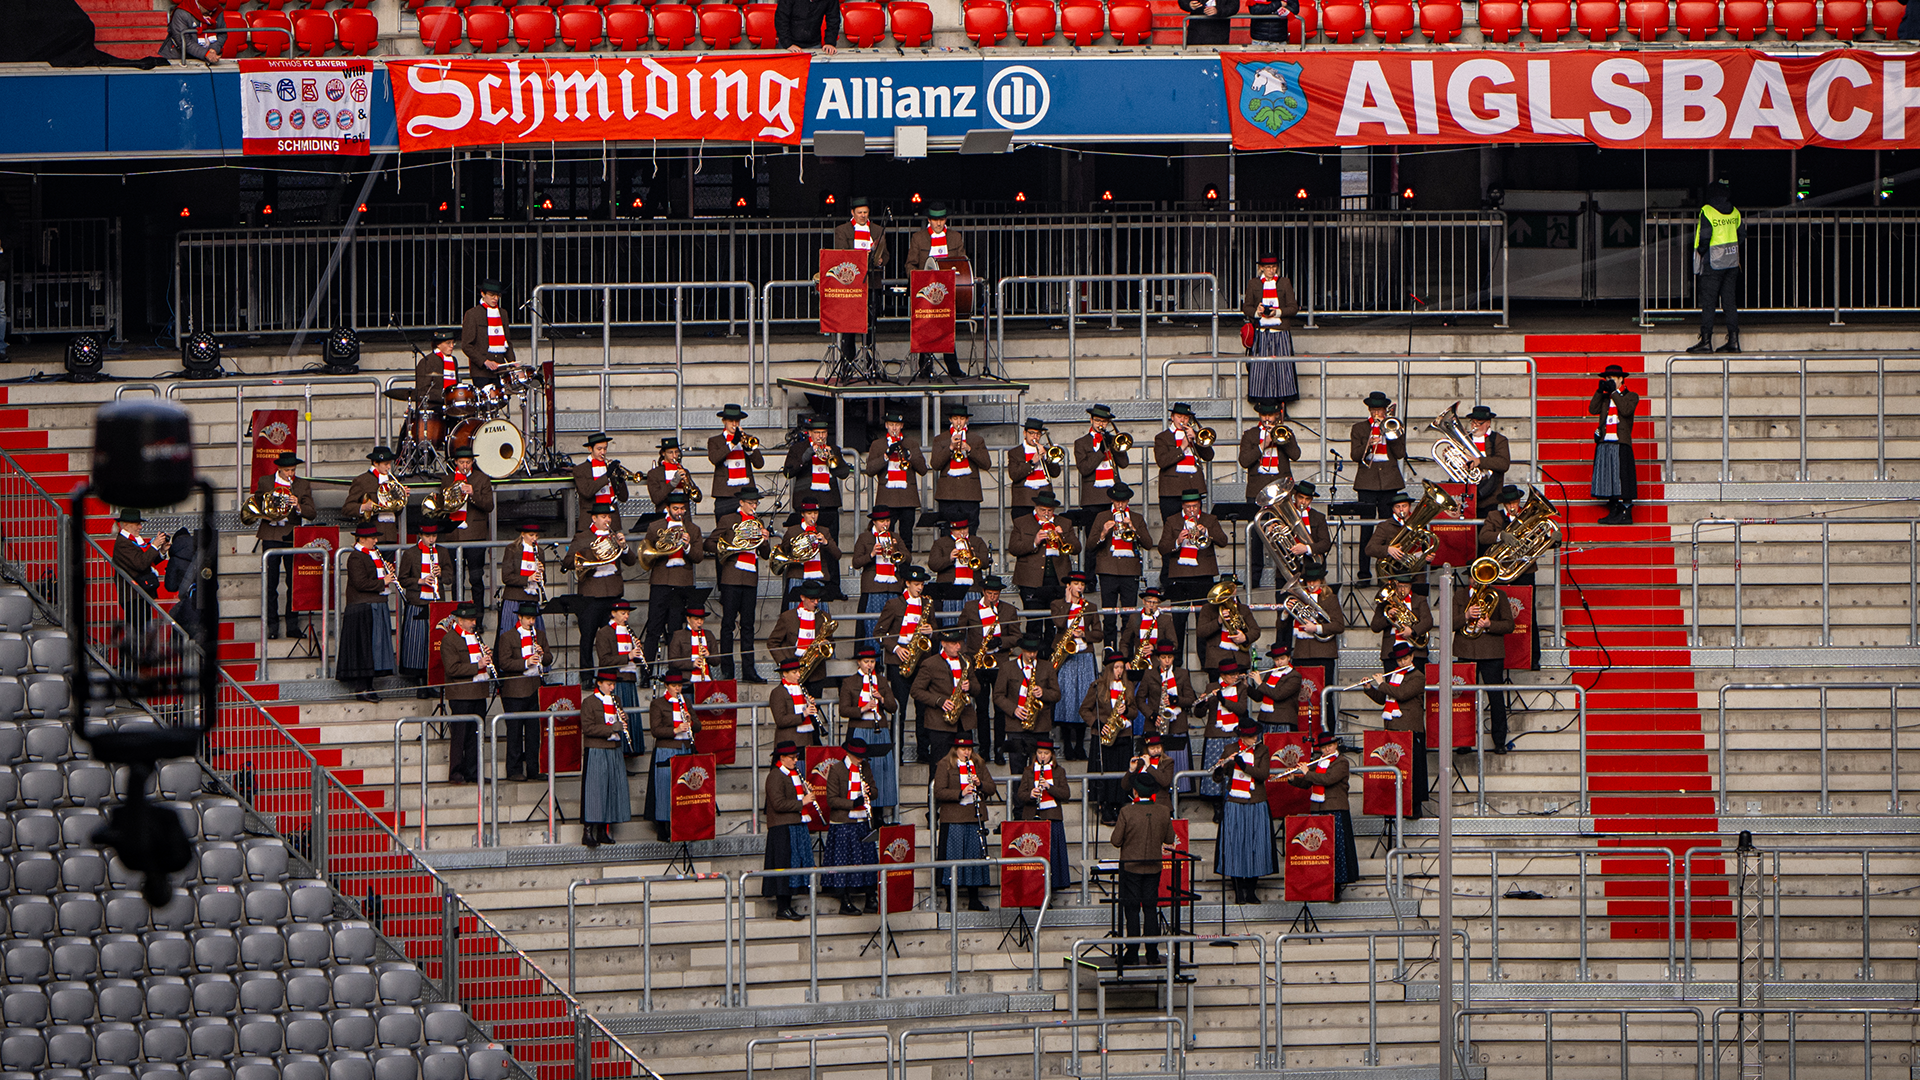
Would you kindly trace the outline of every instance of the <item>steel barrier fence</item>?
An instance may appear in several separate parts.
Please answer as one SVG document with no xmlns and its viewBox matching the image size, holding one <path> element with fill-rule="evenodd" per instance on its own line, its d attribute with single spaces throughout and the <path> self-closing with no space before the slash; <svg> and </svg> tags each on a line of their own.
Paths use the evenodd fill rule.
<svg viewBox="0 0 1920 1080">
<path fill-rule="evenodd" d="M 1660 1016 L 1692 1018 L 1694 1049 L 1692 1069 L 1695 1080 L 1705 1080 L 1705 1014 L 1701 1008 L 1689 1006 L 1642 1006 L 1614 1007 L 1598 1006 L 1532 1007 L 1517 1004 L 1470 1007 L 1457 1011 L 1456 1022 L 1459 1038 L 1456 1044 L 1464 1048 L 1470 1057 L 1472 1044 L 1472 1021 L 1474 1017 L 1502 1016 L 1506 1017 L 1541 1016 L 1543 1020 L 1543 1058 L 1541 1064 L 1543 1080 L 1551 1080 L 1556 1071 L 1554 1017 L 1615 1017 L 1618 1025 L 1618 1075 L 1621 1080 L 1631 1080 L 1630 1051 L 1634 1045 L 1663 1041 L 1656 1036 L 1648 1037 L 1643 1027 L 1641 1037 L 1629 1038 L 1630 1018 Z M 1685 1067 L 1685 1063 L 1649 1062 L 1650 1066 Z M 1575 1066 L 1589 1069 L 1596 1063 L 1582 1060 Z"/>
<path fill-rule="evenodd" d="M 1845 312 L 1920 310 L 1920 216 L 1907 209 L 1823 208 L 1756 213 L 1742 220 L 1740 309 L 1759 312 L 1830 311 L 1832 325 L 1841 325 Z M 1699 311 L 1691 256 L 1698 213 L 1649 212 L 1642 235 L 1642 325 L 1653 315 L 1690 315 Z"/>
<path fill-rule="evenodd" d="M 1378 1036 L 1379 980 L 1377 976 L 1378 944 L 1382 938 L 1394 941 L 1396 946 L 1396 968 L 1391 981 L 1404 985 L 1411 979 L 1411 970 L 1406 963 L 1404 943 L 1410 939 L 1434 939 L 1437 953 L 1440 931 L 1436 928 L 1419 929 L 1342 931 L 1290 931 L 1276 934 L 1273 940 L 1273 977 L 1275 988 L 1273 1003 L 1273 1023 L 1275 1034 L 1273 1067 L 1284 1071 L 1286 1067 L 1284 1032 L 1284 947 L 1288 941 L 1309 942 L 1364 940 L 1367 946 L 1368 1046 L 1363 1065 L 1381 1066 Z M 1456 929 L 1451 934 L 1460 942 L 1460 966 L 1459 999 L 1464 1009 L 1472 1008 L 1471 940 L 1466 930 Z M 1311 983 L 1316 998 L 1323 997 L 1326 984 L 1322 979 Z"/>
<path fill-rule="evenodd" d="M 1782 904 L 1785 899 L 1802 899 L 1830 905 L 1822 917 L 1831 917 L 1831 903 L 1848 899 L 1848 894 L 1838 891 L 1824 895 L 1810 891 L 1790 894 L 1782 890 L 1781 855 L 1799 856 L 1809 861 L 1844 858 L 1850 866 L 1857 861 L 1860 911 L 1859 966 L 1854 978 L 1862 982 L 1874 978 L 1873 957 L 1873 856 L 1893 860 L 1894 869 L 1880 871 L 1881 876 L 1896 875 L 1915 879 L 1915 859 L 1920 856 L 1920 848 L 1833 845 L 1800 847 L 1764 844 L 1749 853 L 1772 859 L 1770 898 L 1771 948 L 1774 980 L 1785 979 L 1785 967 Z M 1700 857 L 1721 861 L 1740 854 L 1739 848 L 1698 848 L 1691 848 L 1682 855 L 1682 891 L 1687 898 L 1694 897 L 1694 865 Z M 1686 903 L 1682 931 L 1685 941 L 1681 973 L 1683 984 L 1696 980 L 1693 927 L 1695 902 Z M 1909 919 L 1913 910 L 1910 900 L 1920 882 L 1911 882 L 1904 887 L 1887 889 L 1881 896 L 1910 899 L 1906 908 Z M 1817 883 L 1832 880 L 1841 871 L 1821 868 L 1799 871 Z M 1815 963 L 1833 958 L 1826 953 L 1808 959 Z M 1728 876 L 1725 871 L 1707 871 L 1713 876 Z"/>
<path fill-rule="evenodd" d="M 1789 1080 L 1797 1080 L 1801 1073 L 1800 1024 L 1802 1016 L 1858 1017 L 1861 1023 L 1861 1058 L 1856 1071 L 1845 1073 L 1838 1071 L 1853 1068 L 1853 1063 L 1838 1063 L 1830 1055 L 1818 1060 L 1818 1064 L 1834 1070 L 1833 1074 L 1869 1078 L 1879 1076 L 1913 1077 L 1915 1065 L 1910 1049 L 1920 1038 L 1920 1008 L 1889 1006 L 1760 1005 L 1716 1008 L 1708 1021 L 1713 1031 L 1712 1054 L 1713 1080 L 1722 1080 L 1724 1063 L 1733 1066 L 1726 1075 L 1740 1079 L 1770 1072 L 1765 1061 L 1748 1063 L 1728 1058 L 1728 1053 L 1738 1048 L 1737 1035 L 1734 1045 L 1723 1051 L 1721 1035 L 1723 1017 L 1733 1017 L 1737 1024 L 1745 1016 L 1759 1016 L 1763 1025 L 1766 1016 L 1783 1015 L 1787 1018 L 1786 1052 L 1782 1060 Z M 1875 1069 L 1873 1020 L 1877 1016 L 1907 1020 L 1908 1028 L 1905 1035 L 1892 1038 L 1893 1056 L 1883 1061 L 1883 1068 Z M 1822 1040 L 1823 1045 L 1832 1045 L 1832 1040 Z M 1810 1060 L 1808 1072 L 1815 1071 Z"/>
<path fill-rule="evenodd" d="M 1831 813 L 1829 691 L 1839 691 L 1862 696 L 1886 694 L 1888 814 L 1902 814 L 1899 733 L 1901 729 L 1898 696 L 1900 690 L 1920 691 L 1920 683 L 1852 683 L 1788 683 L 1726 684 L 1717 689 L 1717 783 L 1720 814 L 1734 813 L 1728 787 L 1729 732 L 1728 727 L 1728 696 L 1730 692 L 1762 692 L 1771 698 L 1763 707 L 1771 717 L 1785 718 L 1794 713 L 1804 713 L 1805 707 L 1794 708 L 1781 700 L 1782 691 L 1818 691 L 1818 769 L 1820 776 L 1818 813 Z M 1789 739 L 1806 731 L 1801 723 L 1791 722 L 1777 725 L 1763 734 L 1768 744 L 1753 749 L 1771 753 L 1804 753 L 1804 747 L 1787 745 Z M 1862 775 L 1861 768 L 1852 765 L 1844 771 L 1850 778 Z M 1855 729 L 1876 732 L 1877 728 Z"/>
<path fill-rule="evenodd" d="M 1258 934 L 1195 934 L 1155 934 L 1110 936 L 1074 939 L 1065 960 L 1070 975 L 1068 984 L 1070 1024 L 1080 1023 L 1080 999 L 1079 984 L 1083 952 L 1091 948 L 1131 947 L 1137 951 L 1138 945 L 1167 946 L 1160 961 L 1149 960 L 1136 966 L 1143 976 L 1156 971 L 1155 982 L 1163 981 L 1166 1011 L 1174 1010 L 1174 993 L 1182 970 L 1192 972 L 1203 966 L 1197 959 L 1202 953 L 1194 952 L 1183 966 L 1175 956 L 1180 946 L 1231 946 L 1236 950 L 1231 966 L 1239 966 L 1237 947 L 1249 943 L 1254 949 L 1254 980 L 1258 996 L 1257 1020 L 1258 1042 L 1257 1068 L 1268 1065 L 1268 1007 L 1266 971 L 1266 940 Z M 1194 997 L 1197 979 L 1186 981 L 1186 1038 L 1197 1044 Z M 1097 1020 L 1107 1020 L 1106 996 L 1101 974 L 1096 968 Z M 1184 1052 L 1185 1047 L 1168 1044 L 1169 1059 Z"/>
<path fill-rule="evenodd" d="M 653 1007 L 652 950 L 652 886 L 657 883 L 709 882 L 718 881 L 723 885 L 723 912 L 732 908 L 735 881 L 723 872 L 607 877 L 593 879 L 577 879 L 569 883 L 567 893 L 567 988 L 569 993 L 577 993 L 578 964 L 577 959 L 577 891 L 583 887 L 593 889 L 618 885 L 640 885 L 642 889 L 642 917 L 640 939 L 642 970 L 642 1011 L 651 1011 Z M 724 968 L 732 968 L 732 921 L 723 914 Z"/>
<path fill-rule="evenodd" d="M 1165 1014 L 1114 1020 L 1038 1021 L 914 1028 L 901 1032 L 896 1043 L 900 1071 L 905 1075 L 909 1065 L 908 1043 L 910 1039 L 929 1039 L 945 1036 L 964 1036 L 964 1048 L 957 1057 L 947 1054 L 947 1064 L 961 1064 L 956 1072 L 933 1071 L 935 1076 L 952 1076 L 959 1080 L 975 1080 L 978 1056 L 975 1048 L 977 1035 L 1025 1032 L 1032 1034 L 1032 1076 L 1039 1077 L 1050 1075 L 1042 1065 L 1045 1034 L 1064 1032 L 1071 1038 L 1068 1067 L 1061 1074 L 1092 1080 L 1082 1072 L 1080 1031 L 1094 1028 L 1099 1062 L 1099 1078 L 1106 1080 L 1114 1053 L 1122 1052 L 1113 1046 L 1108 1033 L 1112 1028 L 1148 1025 L 1164 1029 L 1165 1045 L 1184 1047 L 1186 1040 L 1184 1022 L 1178 1017 Z M 1187 1077 L 1187 1056 L 1183 1049 L 1170 1060 L 1163 1058 L 1159 1065 L 1159 1074 L 1183 1080 Z"/>
<path fill-rule="evenodd" d="M 1833 644 L 1833 614 L 1831 595 L 1835 565 L 1832 548 L 1832 526 L 1878 526 L 1894 536 L 1856 535 L 1844 540 L 1840 565 L 1851 569 L 1900 566 L 1906 571 L 1903 591 L 1898 581 L 1864 580 L 1855 584 L 1874 588 L 1879 595 L 1905 596 L 1907 646 L 1920 645 L 1920 517 L 1812 517 L 1800 519 L 1744 519 L 1708 517 L 1695 520 L 1690 527 L 1690 561 L 1691 601 L 1687 627 L 1691 646 L 1705 645 L 1701 609 L 1702 570 L 1701 565 L 1702 527 L 1732 527 L 1728 561 L 1707 564 L 1731 570 L 1732 601 L 1730 623 L 1715 624 L 1714 629 L 1731 629 L 1730 644 L 1736 648 L 1746 647 L 1746 606 L 1743 598 L 1749 568 L 1764 574 L 1799 565 L 1761 563 L 1751 568 L 1743 554 L 1744 530 L 1754 527 L 1819 528 L 1819 577 L 1816 581 L 1782 581 L 1776 572 L 1757 587 L 1772 589 L 1818 589 L 1816 601 L 1820 613 L 1818 639 L 1803 645 L 1825 647 Z M 1895 562 L 1869 562 L 1870 545 L 1905 547 L 1905 558 Z M 1891 624 L 1870 624 L 1854 604 L 1842 623 L 1850 629 Z M 1725 587 L 1725 579 L 1708 585 Z"/>
<path fill-rule="evenodd" d="M 10 317 L 12 333 L 23 335 L 112 331 L 115 341 L 125 341 L 122 296 L 121 222 L 119 218 L 38 219 L 23 222 L 19 234 L 25 242 L 0 253 L 0 294 L 0 308 Z M 5 260 L 10 254 L 13 265 L 9 273 Z"/>
<path fill-rule="evenodd" d="M 838 1032 L 795 1034 L 760 1037 L 749 1040 L 746 1049 L 746 1080 L 754 1080 L 759 1051 L 763 1046 L 775 1051 L 781 1047 L 805 1046 L 807 1050 L 807 1080 L 817 1080 L 821 1064 L 819 1052 L 820 1043 L 870 1042 L 879 1040 L 885 1059 L 885 1080 L 895 1080 L 894 1044 L 891 1033 L 882 1029 L 870 1032 Z M 864 1059 L 844 1060 L 829 1062 L 831 1068 L 871 1069 L 871 1062 Z"/>
</svg>

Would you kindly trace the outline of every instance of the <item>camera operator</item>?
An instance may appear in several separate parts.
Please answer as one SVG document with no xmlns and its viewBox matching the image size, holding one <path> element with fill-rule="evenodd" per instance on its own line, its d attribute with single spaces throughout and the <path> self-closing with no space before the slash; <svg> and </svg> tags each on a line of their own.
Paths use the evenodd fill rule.
<svg viewBox="0 0 1920 1080">
<path fill-rule="evenodd" d="M 1608 511 L 1599 524 L 1632 524 L 1632 503 L 1638 497 L 1632 442 L 1632 429 L 1639 396 L 1625 387 L 1627 372 L 1617 364 L 1608 366 L 1600 377 L 1597 389 L 1590 402 L 1589 414 L 1600 418 L 1594 434 L 1595 450 L 1590 487 L 1591 498 L 1608 502 Z"/>
</svg>

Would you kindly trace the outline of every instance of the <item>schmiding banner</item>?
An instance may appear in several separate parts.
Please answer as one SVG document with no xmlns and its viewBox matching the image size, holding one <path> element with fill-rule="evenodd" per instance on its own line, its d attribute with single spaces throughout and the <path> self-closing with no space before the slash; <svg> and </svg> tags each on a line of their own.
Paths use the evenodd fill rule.
<svg viewBox="0 0 1920 1080">
<path fill-rule="evenodd" d="M 251 59 L 239 61 L 243 152 L 250 155 L 305 154 L 365 155 L 369 154 L 374 66 L 365 59 Z"/>
</svg>

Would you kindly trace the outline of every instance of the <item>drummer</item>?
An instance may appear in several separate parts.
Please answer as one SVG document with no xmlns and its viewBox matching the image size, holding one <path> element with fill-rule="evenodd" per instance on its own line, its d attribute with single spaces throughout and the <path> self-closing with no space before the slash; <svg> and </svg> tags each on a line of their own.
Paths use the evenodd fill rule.
<svg viewBox="0 0 1920 1080">
<path fill-rule="evenodd" d="M 468 360 L 470 378 L 477 388 L 497 381 L 500 368 L 517 364 L 515 351 L 508 337 L 501 302 L 503 290 L 499 281 L 490 279 L 479 283 L 479 301 L 464 313 L 458 341 Z"/>
<path fill-rule="evenodd" d="M 442 540 L 449 543 L 485 542 L 491 540 L 491 515 L 495 508 L 495 497 L 490 478 L 475 468 L 475 455 L 470 445 L 460 445 L 452 451 L 452 471 L 442 477 L 442 492 L 449 496 L 448 502 L 458 502 L 452 497 L 457 490 L 466 496 L 464 507 L 445 513 Z M 453 567 L 463 570 L 468 590 L 463 598 L 481 606 L 486 599 L 484 580 L 489 559 L 486 547 L 455 548 L 448 561 Z M 481 628 L 483 615 L 475 628 Z M 463 576 L 456 572 L 448 578 Z"/>
<path fill-rule="evenodd" d="M 416 408 L 442 409 L 446 392 L 459 382 L 458 358 L 456 354 L 457 335 L 447 330 L 435 333 L 435 349 L 422 358 L 416 365 L 413 401 Z"/>
</svg>

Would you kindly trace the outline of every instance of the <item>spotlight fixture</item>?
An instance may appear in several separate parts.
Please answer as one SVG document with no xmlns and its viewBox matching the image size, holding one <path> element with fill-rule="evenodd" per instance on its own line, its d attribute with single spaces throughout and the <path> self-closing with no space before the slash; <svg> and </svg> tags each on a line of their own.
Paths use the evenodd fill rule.
<svg viewBox="0 0 1920 1080">
<path fill-rule="evenodd" d="M 65 352 L 65 368 L 68 381 L 78 383 L 99 381 L 102 377 L 103 349 L 98 338 L 90 334 L 82 334 L 71 339 Z"/>
<path fill-rule="evenodd" d="M 324 373 L 331 375 L 350 375 L 358 373 L 361 345 L 356 332 L 351 327 L 337 326 L 326 335 L 323 347 Z"/>
<path fill-rule="evenodd" d="M 221 367 L 221 346 L 213 335 L 203 330 L 191 333 L 182 344 L 181 357 L 184 377 L 192 379 L 212 379 L 221 377 L 224 373 Z"/>
</svg>

